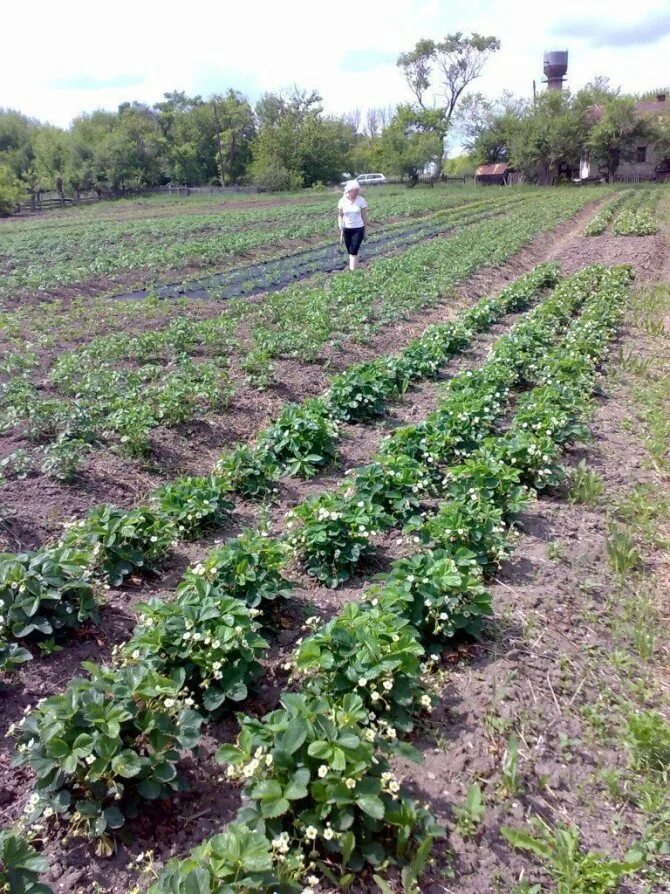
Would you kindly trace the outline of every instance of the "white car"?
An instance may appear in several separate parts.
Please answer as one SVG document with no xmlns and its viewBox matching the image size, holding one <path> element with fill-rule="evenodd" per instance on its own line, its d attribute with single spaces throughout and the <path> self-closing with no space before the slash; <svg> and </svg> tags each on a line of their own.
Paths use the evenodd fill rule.
<svg viewBox="0 0 670 894">
<path fill-rule="evenodd" d="M 362 187 L 367 186 L 385 184 L 388 182 L 386 177 L 381 173 L 370 173 L 366 174 L 361 174 L 355 177 L 357 181 Z M 345 180 L 342 184 L 343 187 L 346 182 Z"/>
</svg>

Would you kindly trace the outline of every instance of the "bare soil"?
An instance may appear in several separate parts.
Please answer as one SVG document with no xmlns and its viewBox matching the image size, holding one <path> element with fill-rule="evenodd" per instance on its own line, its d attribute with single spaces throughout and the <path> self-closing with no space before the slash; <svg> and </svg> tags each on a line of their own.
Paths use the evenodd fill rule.
<svg viewBox="0 0 670 894">
<path fill-rule="evenodd" d="M 437 863 L 420 887 L 428 894 L 497 894 L 510 891 L 520 875 L 545 887 L 547 880 L 523 855 L 510 849 L 500 836 L 500 824 L 519 825 L 532 811 L 553 823 L 573 817 L 587 847 L 621 855 L 639 833 L 639 821 L 632 810 L 620 810 L 621 828 L 613 834 L 614 812 L 593 772 L 598 765 L 620 766 L 625 758 L 615 749 L 592 743 L 577 712 L 601 684 L 587 658 L 595 651 L 610 652 L 615 645 L 605 618 L 611 586 L 605 555 L 606 518 L 602 509 L 571 505 L 557 495 L 537 501 L 523 517 L 518 548 L 491 585 L 496 615 L 481 643 L 458 643 L 443 655 L 448 675 L 441 703 L 417 738 L 426 760 L 420 767 L 402 765 L 402 774 L 416 794 L 447 824 L 449 835 Z M 192 790 L 145 812 L 130 828 L 130 839 L 108 861 L 94 857 L 85 841 L 64 848 L 55 831 L 44 847 L 53 864 L 48 879 L 57 894 L 89 894 L 97 881 L 105 892 L 143 883 L 130 859 L 150 848 L 158 861 L 185 851 L 232 819 L 239 802 L 238 790 L 223 779 L 213 756 L 216 746 L 235 737 L 234 719 L 211 725 L 196 757 L 184 764 Z M 667 256 L 659 237 L 638 239 L 607 236 L 585 239 L 580 235 L 593 210 L 586 211 L 559 229 L 553 238 L 541 237 L 501 267 L 478 272 L 439 306 L 390 328 L 368 345 L 343 345 L 334 356 L 336 368 L 404 345 L 433 321 L 448 319 L 458 308 L 500 288 L 544 259 L 557 259 L 566 273 L 592 262 L 634 263 L 643 281 L 658 279 Z M 105 661 L 115 643 L 125 640 L 136 621 L 133 604 L 152 595 L 168 598 L 184 567 L 237 529 L 232 525 L 204 541 L 182 546 L 171 556 L 159 580 L 139 580 L 109 593 L 99 626 L 82 630 L 63 652 L 31 662 L 1 694 L 3 727 L 15 721 L 27 705 L 65 685 L 81 660 Z M 320 392 L 327 383 L 323 369 L 287 364 L 280 371 L 281 390 L 273 388 L 259 400 L 258 392 L 238 393 L 226 417 L 169 438 L 163 448 L 173 461 L 173 470 L 207 471 L 225 443 L 249 437 L 277 413 L 285 401 Z M 365 573 L 337 591 L 329 591 L 298 575 L 298 588 L 278 630 L 261 685 L 244 709 L 259 715 L 274 706 L 287 678 L 280 665 L 292 648 L 304 614 L 332 615 L 345 600 L 359 598 L 363 583 L 405 549 L 391 536 L 384 538 Z M 624 393 L 612 390 L 604 379 L 592 427 L 594 442 L 569 454 L 570 464 L 584 457 L 604 478 L 608 495 L 640 482 L 656 482 L 629 422 L 634 413 Z M 347 426 L 341 445 L 341 465 L 311 482 L 285 482 L 271 517 L 278 530 L 287 507 L 340 481 L 344 469 L 367 461 L 385 433 L 397 425 L 423 418 L 433 405 L 440 382 L 427 384 L 405 396 L 377 426 Z M 99 482 L 76 503 L 68 487 L 50 494 L 36 485 L 24 502 L 16 493 L 16 515 L 27 530 L 12 528 L 13 539 L 50 536 L 58 526 L 43 520 L 48 513 L 82 511 L 122 478 L 127 488 L 119 502 L 129 506 L 161 479 L 154 472 L 106 464 L 117 458 L 100 457 Z M 0 823 L 12 822 L 31 793 L 30 773 L 11 768 L 11 741 L 0 739 Z M 474 838 L 464 839 L 453 830 L 453 804 L 462 802 L 472 780 L 481 783 L 488 809 Z M 513 796 L 502 793 L 500 767 L 508 733 L 513 728 L 519 736 L 521 791 Z M 444 373 L 480 363 L 490 342 L 504 327 L 498 326 Z M 254 505 L 241 504 L 234 520 L 241 526 L 254 521 Z M 640 333 L 624 332 L 620 344 L 635 350 Z M 640 891 L 633 880 L 620 889 L 627 894 Z M 561 546 L 561 562 L 548 547 L 558 540 Z"/>
</svg>

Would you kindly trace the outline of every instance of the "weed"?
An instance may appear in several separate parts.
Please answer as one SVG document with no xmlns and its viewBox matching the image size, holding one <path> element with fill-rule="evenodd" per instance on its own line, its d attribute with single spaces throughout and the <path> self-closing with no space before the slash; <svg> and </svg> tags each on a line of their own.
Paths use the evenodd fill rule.
<svg viewBox="0 0 670 894">
<path fill-rule="evenodd" d="M 604 491 L 604 483 L 602 477 L 595 471 L 587 467 L 586 463 L 583 459 L 572 472 L 569 493 L 569 498 L 572 503 L 576 503 L 588 505 L 596 505 Z"/>
<path fill-rule="evenodd" d="M 608 560 L 615 574 L 623 576 L 632 571 L 639 570 L 642 560 L 633 536 L 628 528 L 619 527 L 611 529 L 607 539 L 606 548 Z"/>
<path fill-rule="evenodd" d="M 462 806 L 455 806 L 453 810 L 456 820 L 455 828 L 464 838 L 471 837 L 483 820 L 486 810 L 480 786 L 474 782 L 468 789 L 465 801 Z"/>
</svg>

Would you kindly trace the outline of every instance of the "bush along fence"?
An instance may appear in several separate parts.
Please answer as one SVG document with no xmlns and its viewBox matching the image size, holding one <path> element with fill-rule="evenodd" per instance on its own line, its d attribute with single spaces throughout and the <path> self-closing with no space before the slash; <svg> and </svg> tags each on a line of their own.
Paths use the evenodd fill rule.
<svg viewBox="0 0 670 894">
<path fill-rule="evenodd" d="M 450 358 L 467 348 L 476 336 L 510 313 L 524 308 L 557 281 L 557 267 L 543 264 L 493 298 L 482 299 L 452 322 L 431 326 L 398 355 L 354 366 L 334 379 L 325 397 L 287 406 L 275 423 L 260 435 L 254 446 L 243 445 L 221 457 L 210 476 L 184 476 L 154 492 L 148 505 L 129 510 L 103 506 L 92 510 L 85 519 L 69 527 L 57 545 L 29 553 L 0 555 L 0 670 L 10 671 L 32 657 L 25 646 L 39 637 L 62 636 L 67 630 L 97 618 L 96 590 L 102 585 L 119 586 L 130 573 L 154 569 L 176 541 L 196 537 L 224 520 L 232 508 L 231 496 L 261 498 L 270 495 L 279 477 L 289 475 L 311 476 L 333 459 L 335 452 L 340 421 L 368 421 L 383 413 L 389 401 L 401 395 L 411 383 L 436 376 Z"/>
<path fill-rule="evenodd" d="M 243 805 L 236 822 L 183 861 L 171 862 L 151 890 L 155 894 L 214 890 L 281 892 L 302 891 L 306 876 L 317 871 L 342 883 L 352 874 L 389 858 L 402 864 L 406 888 L 411 891 L 439 831 L 431 817 L 406 796 L 386 763 L 393 753 L 414 753 L 402 736 L 433 701 L 425 664 L 458 629 L 475 635 L 492 608 L 483 581 L 488 569 L 510 548 L 509 527 L 533 493 L 560 482 L 559 450 L 582 433 L 597 368 L 622 312 L 631 269 L 593 267 L 569 279 L 498 342 L 484 367 L 450 381 L 442 407 L 424 422 L 398 431 L 386 441 L 375 461 L 383 467 L 404 457 L 395 492 L 369 493 L 371 478 L 365 470 L 339 490 L 295 509 L 298 528 L 278 542 L 249 532 L 186 573 L 174 603 L 147 607 L 148 622 L 141 623 L 111 669 L 87 668 L 91 674 L 39 705 L 17 728 L 19 762 L 31 764 L 37 778 L 36 814 L 46 809 L 69 817 L 77 831 L 100 836 L 122 825 L 144 800 L 163 796 L 178 785 L 178 752 L 197 743 L 202 718 L 241 698 L 258 672 L 257 658 L 264 645 L 258 631 L 269 601 L 285 595 L 289 586 L 280 573 L 287 559 L 295 553 L 316 576 L 335 584 L 354 569 L 370 531 L 405 524 L 421 545 L 416 555 L 397 561 L 385 582 L 370 588 L 362 605 L 346 605 L 339 616 L 304 641 L 294 659 L 301 692 L 285 692 L 281 708 L 261 720 L 241 717 L 239 740 L 218 753 L 230 776 L 244 782 Z M 495 433 L 511 387 L 528 387 L 505 434 Z M 310 536 L 326 522 L 335 523 L 342 545 L 323 555 L 323 538 Z M 368 524 L 340 524 L 354 507 L 369 512 Z M 315 510 L 302 518 L 303 506 Z"/>
</svg>

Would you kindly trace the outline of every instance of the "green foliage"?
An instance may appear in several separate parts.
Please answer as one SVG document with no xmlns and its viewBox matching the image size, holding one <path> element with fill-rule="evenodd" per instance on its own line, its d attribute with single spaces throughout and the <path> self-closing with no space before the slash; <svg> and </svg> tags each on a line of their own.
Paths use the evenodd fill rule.
<svg viewBox="0 0 670 894">
<path fill-rule="evenodd" d="M 36 788 L 40 799 L 34 810 L 37 816 L 47 807 L 59 814 L 67 814 L 77 832 L 98 837 L 121 826 L 136 812 L 139 801 L 160 799 L 181 786 L 176 767 L 181 749 L 192 748 L 198 743 L 201 717 L 185 704 L 182 673 L 170 678 L 162 676 L 150 667 L 130 666 L 116 670 L 85 663 L 90 678 L 74 678 L 63 693 L 44 700 L 17 725 L 17 763 L 30 765 L 36 777 Z"/>
<path fill-rule="evenodd" d="M 91 445 L 82 439 L 70 438 L 61 433 L 54 442 L 45 446 L 43 452 L 44 458 L 41 464 L 41 470 L 57 480 L 70 483 L 76 479 L 78 472 L 83 464 L 86 453 L 91 450 Z"/>
<path fill-rule="evenodd" d="M 604 482 L 602 478 L 595 470 L 588 468 L 585 460 L 583 460 L 573 469 L 570 479 L 570 488 L 569 497 L 571 502 L 589 505 L 596 505 L 604 491 Z"/>
<path fill-rule="evenodd" d="M 451 499 L 441 504 L 436 513 L 414 520 L 407 526 L 407 530 L 419 537 L 421 542 L 432 549 L 441 549 L 453 555 L 464 549 L 472 554 L 484 571 L 490 571 L 511 552 L 512 544 L 508 527 L 503 519 L 503 511 L 486 500 L 474 500 L 470 497 L 464 500 Z"/>
<path fill-rule="evenodd" d="M 306 566 L 308 573 L 329 586 L 334 587 L 350 577 L 362 559 L 373 551 L 372 538 L 385 520 L 378 506 L 369 501 L 352 496 L 325 493 L 308 499 L 292 510 L 288 515 L 289 544 Z"/>
<path fill-rule="evenodd" d="M 308 676 L 317 690 L 337 699 L 354 691 L 372 716 L 405 732 L 412 729 L 412 715 L 431 706 L 431 700 L 421 683 L 420 660 L 424 651 L 417 637 L 417 633 L 402 616 L 393 611 L 393 607 L 364 605 L 349 602 L 337 617 L 309 637 L 301 644 L 296 657 L 297 668 Z"/>
<path fill-rule="evenodd" d="M 8 215 L 13 211 L 20 200 L 22 195 L 22 191 L 20 182 L 9 166 L 0 163 L 0 216 Z"/>
<path fill-rule="evenodd" d="M 456 819 L 455 828 L 464 838 L 470 837 L 476 832 L 477 828 L 481 823 L 486 812 L 486 808 L 483 800 L 481 788 L 477 783 L 473 783 L 468 789 L 466 799 L 463 804 L 454 806 L 453 812 Z"/>
<path fill-rule="evenodd" d="M 326 404 L 335 418 L 348 422 L 368 420 L 384 413 L 389 397 L 400 393 L 396 388 L 396 383 L 389 375 L 385 364 L 375 361 L 353 366 L 343 373 L 333 378 L 325 397 Z"/>
<path fill-rule="evenodd" d="M 9 894 L 53 894 L 52 889 L 48 886 L 39 882 L 39 876 L 50 868 L 47 858 L 37 852 L 30 842 L 20 834 L 7 830 L 0 829 L 0 890 L 5 891 Z"/>
<path fill-rule="evenodd" d="M 257 498 L 265 496 L 273 491 L 279 472 L 279 468 L 272 452 L 268 447 L 260 446 L 250 447 L 246 445 L 241 445 L 220 458 L 215 467 L 215 474 L 227 478 L 232 490 L 244 497 Z"/>
<path fill-rule="evenodd" d="M 13 642 L 7 642 L 4 635 L 0 635 L 0 674 L 5 673 L 10 673 L 14 671 L 23 664 L 31 660 L 33 656 L 28 650 Z"/>
<path fill-rule="evenodd" d="M 62 538 L 63 545 L 90 552 L 92 566 L 113 586 L 119 586 L 127 576 L 137 569 L 151 570 L 155 564 L 168 550 L 175 538 L 175 529 L 164 517 L 147 508 L 125 510 L 104 506 L 91 511 L 85 520 L 73 523 Z"/>
<path fill-rule="evenodd" d="M 228 490 L 225 478 L 214 475 L 198 477 L 183 477 L 170 484 L 165 485 L 155 492 L 155 498 L 158 504 L 160 514 L 172 524 L 181 538 L 191 539 L 202 533 L 206 528 L 222 524 L 233 505 L 226 497 Z"/>
<path fill-rule="evenodd" d="M 480 633 L 483 619 L 492 614 L 491 598 L 481 582 L 481 572 L 474 553 L 464 548 L 458 548 L 452 552 L 443 550 L 430 550 L 396 561 L 388 574 L 380 577 L 385 582 L 380 592 L 373 591 L 369 598 L 377 600 L 382 607 L 403 617 L 417 630 L 423 640 L 443 642 L 461 632 L 476 636 Z"/>
<path fill-rule="evenodd" d="M 268 604 L 277 599 L 289 597 L 292 584 L 281 575 L 287 556 L 284 544 L 266 536 L 264 532 L 258 533 L 251 530 L 246 530 L 223 546 L 210 552 L 203 561 L 185 573 L 178 590 L 179 596 L 195 592 L 208 595 L 212 593 L 229 596 L 242 602 L 251 609 L 268 610 Z"/>
<path fill-rule="evenodd" d="M 63 546 L 37 552 L 14 555 L 0 553 L 0 638 L 21 639 L 32 636 L 48 636 L 59 633 L 66 628 L 73 628 L 90 619 L 97 619 L 97 603 L 85 570 L 89 556 L 85 553 Z"/>
<path fill-rule="evenodd" d="M 626 720 L 625 740 L 630 750 L 632 763 L 635 768 L 649 774 L 660 774 L 665 780 L 670 772 L 670 725 L 659 712 L 646 710 L 628 716 Z"/>
<path fill-rule="evenodd" d="M 516 848 L 529 851 L 540 859 L 545 869 L 557 885 L 557 894 L 603 894 L 617 890 L 623 876 L 634 872 L 641 866 L 639 861 L 616 861 L 592 852 L 585 852 L 580 848 L 579 833 L 575 827 L 558 826 L 554 830 L 538 819 L 538 834 L 534 835 L 524 830 L 502 827 L 501 831 L 506 840 Z"/>
<path fill-rule="evenodd" d="M 328 697 L 285 693 L 281 708 L 262 719 L 241 718 L 241 731 L 236 744 L 221 747 L 217 759 L 229 765 L 228 775 L 243 780 L 245 804 L 238 817 L 253 827 L 266 832 L 276 846 L 291 842 L 310 852 L 339 855 L 343 871 L 359 872 L 366 863 L 378 866 L 388 859 L 406 861 L 420 846 L 429 849 L 432 838 L 440 833 L 428 814 L 404 796 L 378 744 L 381 730 L 372 725 L 359 695 L 346 694 L 340 703 Z"/>
<path fill-rule="evenodd" d="M 615 574 L 622 576 L 641 567 L 642 559 L 633 536 L 627 528 L 613 528 L 608 535 L 606 544 L 607 558 Z"/>
<path fill-rule="evenodd" d="M 220 709 L 226 700 L 237 702 L 247 698 L 248 686 L 261 672 L 259 660 L 268 644 L 258 633 L 259 625 L 252 619 L 259 611 L 249 608 L 239 599 L 217 595 L 203 595 L 197 590 L 182 592 L 174 602 L 165 602 L 155 599 L 138 606 L 141 618 L 140 624 L 123 650 L 126 661 L 155 667 L 162 674 L 183 673 L 185 684 L 191 688 L 206 711 L 212 713 Z"/>
<path fill-rule="evenodd" d="M 615 219 L 612 229 L 613 235 L 628 236 L 646 236 L 656 234 L 660 228 L 659 224 L 651 211 L 645 208 L 642 208 L 637 210 L 627 209 L 622 210 Z"/>
<path fill-rule="evenodd" d="M 329 463 L 336 456 L 334 443 L 337 430 L 337 424 L 328 417 L 324 404 L 317 399 L 310 399 L 300 405 L 290 404 L 286 406 L 275 423 L 268 427 L 259 439 L 259 448 L 267 450 L 284 474 L 308 478 L 315 474 L 317 469 Z"/>
<path fill-rule="evenodd" d="M 352 482 L 353 493 L 366 504 L 376 508 L 382 517 L 388 517 L 400 521 L 410 517 L 418 512 L 421 498 L 431 491 L 431 480 L 427 467 L 409 456 L 400 454 L 381 457 L 378 461 L 356 469 Z"/>
<path fill-rule="evenodd" d="M 149 889 L 148 894 L 212 894 L 225 891 L 231 894 L 246 894 L 251 891 L 258 894 L 299 894 L 303 887 L 295 881 L 302 864 L 296 862 L 289 852 L 288 857 L 274 846 L 262 832 L 253 830 L 244 824 L 235 822 L 229 825 L 224 832 L 209 839 L 200 846 L 185 860 L 172 860 L 168 862 L 157 880 Z"/>
</svg>

